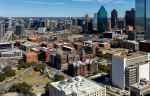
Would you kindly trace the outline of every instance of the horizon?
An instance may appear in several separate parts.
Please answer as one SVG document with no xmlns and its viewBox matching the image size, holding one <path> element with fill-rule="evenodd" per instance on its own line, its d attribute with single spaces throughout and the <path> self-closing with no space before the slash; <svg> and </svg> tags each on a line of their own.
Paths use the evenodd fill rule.
<svg viewBox="0 0 150 96">
<path fill-rule="evenodd" d="M 130 10 L 131 8 L 135 8 L 135 5 L 134 0 L 35 0 L 12 0 L 14 1 L 6 0 L 1 0 L 0 3 L 0 16 L 3 17 L 84 17 L 86 13 L 87 14 L 91 17 L 95 14 L 94 13 L 98 12 L 98 11 L 102 5 L 105 7 L 109 15 L 107 16 L 110 17 L 110 12 L 114 9 L 116 9 L 118 12 L 118 16 L 120 17 L 124 17 L 125 13 L 126 10 Z"/>
</svg>

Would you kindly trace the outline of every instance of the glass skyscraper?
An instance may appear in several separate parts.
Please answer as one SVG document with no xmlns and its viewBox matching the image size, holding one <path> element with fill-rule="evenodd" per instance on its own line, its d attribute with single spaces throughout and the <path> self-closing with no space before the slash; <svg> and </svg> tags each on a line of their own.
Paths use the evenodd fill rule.
<svg viewBox="0 0 150 96">
<path fill-rule="evenodd" d="M 105 32 L 108 28 L 108 20 L 107 15 L 108 15 L 106 10 L 103 5 L 102 7 L 101 5 L 101 7 L 97 14 L 97 27 L 99 32 L 101 33 Z"/>
<path fill-rule="evenodd" d="M 139 40 L 145 40 L 143 39 L 148 40 L 150 39 L 150 0 L 136 0 L 136 24 L 135 22 L 136 26 L 136 39 Z"/>
<path fill-rule="evenodd" d="M 117 27 L 118 19 L 118 13 L 116 9 L 113 9 L 111 13 L 111 27 L 113 28 Z"/>
</svg>

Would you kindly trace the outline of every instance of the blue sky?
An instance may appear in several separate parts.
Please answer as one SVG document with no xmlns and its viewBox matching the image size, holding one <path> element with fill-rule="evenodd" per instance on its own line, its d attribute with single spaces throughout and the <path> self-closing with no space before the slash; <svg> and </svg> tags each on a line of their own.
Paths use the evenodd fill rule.
<svg viewBox="0 0 150 96">
<path fill-rule="evenodd" d="M 64 16 L 83 16 L 86 14 L 90 14 L 88 15 L 92 16 L 94 12 L 95 13 L 97 12 L 101 5 L 104 5 L 107 11 L 110 13 L 113 8 L 117 9 L 119 13 L 119 16 L 124 16 L 125 9 L 126 10 L 127 10 L 131 8 L 134 8 L 134 0 L 0 0 L 0 16 L 46 16 L 44 17 L 49 16 L 55 17 Z"/>
</svg>

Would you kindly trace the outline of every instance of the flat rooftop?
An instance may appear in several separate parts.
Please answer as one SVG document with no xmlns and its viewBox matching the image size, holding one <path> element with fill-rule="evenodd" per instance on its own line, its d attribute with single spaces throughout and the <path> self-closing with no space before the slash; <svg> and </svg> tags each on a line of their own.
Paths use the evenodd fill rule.
<svg viewBox="0 0 150 96">
<path fill-rule="evenodd" d="M 73 93 L 79 94 L 77 95 L 80 96 L 88 94 L 89 92 L 91 93 L 96 91 L 94 90 L 98 90 L 106 88 L 102 85 L 96 84 L 96 83 L 89 80 L 83 77 L 79 76 L 78 76 L 76 77 L 75 77 L 71 79 L 57 82 L 53 83 L 51 83 L 52 86 L 56 88 L 56 89 L 61 91 L 65 93 L 67 96 Z"/>
<path fill-rule="evenodd" d="M 131 87 L 136 88 L 140 90 L 150 89 L 150 81 L 143 81 L 132 85 Z"/>
<path fill-rule="evenodd" d="M 143 57 L 149 54 L 145 52 L 137 51 L 139 52 L 131 52 L 133 53 L 124 52 L 116 54 L 114 55 L 118 56 L 129 59 L 136 58 Z"/>
</svg>

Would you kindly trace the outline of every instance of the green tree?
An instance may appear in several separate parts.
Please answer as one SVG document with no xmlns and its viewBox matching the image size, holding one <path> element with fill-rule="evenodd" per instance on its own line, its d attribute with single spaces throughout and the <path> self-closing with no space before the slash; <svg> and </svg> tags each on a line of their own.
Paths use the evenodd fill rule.
<svg viewBox="0 0 150 96">
<path fill-rule="evenodd" d="M 10 70 L 5 72 L 6 77 L 11 77 L 16 75 L 15 70 L 11 70 L 13 69 Z"/>
<path fill-rule="evenodd" d="M 9 88 L 9 92 L 16 92 L 24 94 L 28 94 L 33 92 L 31 92 L 32 90 L 32 86 L 28 85 L 28 84 L 24 82 L 22 83 L 18 83 L 13 85 Z"/>
<path fill-rule="evenodd" d="M 3 74 L 0 74 L 0 82 L 4 81 L 6 78 L 7 77 Z"/>
<path fill-rule="evenodd" d="M 4 73 L 2 74 L 6 76 L 4 77 L 11 77 L 16 75 L 15 70 L 12 70 L 12 68 L 8 66 L 9 67 L 5 67 L 3 70 Z"/>
<path fill-rule="evenodd" d="M 54 81 L 57 81 L 55 82 L 63 80 L 66 78 L 62 75 L 60 75 L 56 74 L 54 77 Z"/>
<path fill-rule="evenodd" d="M 102 72 L 108 73 L 109 71 L 109 70 L 108 66 L 103 64 L 99 64 L 99 70 L 100 74 Z"/>
<path fill-rule="evenodd" d="M 32 66 L 32 64 L 28 63 L 22 63 L 17 65 L 18 70 L 28 68 Z"/>
<path fill-rule="evenodd" d="M 49 90 L 51 86 L 50 82 L 49 84 L 48 82 L 44 88 L 45 90 L 45 95 L 43 96 L 48 96 L 49 94 Z"/>
<path fill-rule="evenodd" d="M 43 72 L 45 68 L 45 64 L 37 64 L 34 68 L 35 71 L 38 71 Z"/>
</svg>

